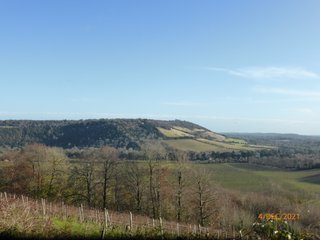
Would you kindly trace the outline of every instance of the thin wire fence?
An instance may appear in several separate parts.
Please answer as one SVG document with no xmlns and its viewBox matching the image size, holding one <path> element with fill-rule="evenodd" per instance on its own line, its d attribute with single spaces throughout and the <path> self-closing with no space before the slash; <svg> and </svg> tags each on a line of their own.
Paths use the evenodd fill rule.
<svg viewBox="0 0 320 240">
<path fill-rule="evenodd" d="M 57 217 L 61 219 L 77 219 L 81 222 L 90 222 L 98 224 L 103 228 L 110 228 L 115 227 L 122 228 L 126 231 L 158 231 L 162 234 L 173 234 L 179 236 L 191 235 L 213 237 L 219 239 L 240 239 L 239 233 L 233 230 L 219 229 L 192 224 L 179 223 L 170 221 L 166 221 L 162 219 L 153 219 L 149 217 L 141 215 L 134 215 L 130 212 L 126 213 L 117 212 L 108 210 L 104 210 L 85 207 L 81 204 L 79 207 L 68 205 L 62 202 L 50 202 L 45 199 L 40 199 L 36 200 L 28 198 L 27 196 L 11 194 L 4 192 L 0 192 L 0 207 L 7 208 L 5 207 L 12 206 L 19 207 L 24 209 L 24 211 L 29 211 L 50 218 Z"/>
</svg>

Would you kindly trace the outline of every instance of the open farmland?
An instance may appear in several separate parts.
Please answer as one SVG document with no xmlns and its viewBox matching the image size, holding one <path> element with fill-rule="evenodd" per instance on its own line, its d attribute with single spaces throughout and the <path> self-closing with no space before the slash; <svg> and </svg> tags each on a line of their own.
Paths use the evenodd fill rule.
<svg viewBox="0 0 320 240">
<path fill-rule="evenodd" d="M 222 142 L 214 140 L 200 138 L 198 139 L 172 139 L 164 140 L 163 142 L 176 149 L 178 149 L 184 151 L 205 152 L 207 151 L 220 152 L 245 151 L 252 151 L 264 149 L 268 148 L 272 148 L 271 147 L 265 146 L 256 146 L 231 142 Z"/>
<path fill-rule="evenodd" d="M 222 135 L 203 129 L 194 128 L 194 129 L 183 128 L 178 126 L 174 126 L 169 129 L 162 128 L 158 127 L 158 129 L 166 138 L 163 142 L 175 149 L 178 149 L 184 151 L 204 152 L 207 151 L 221 152 L 242 151 L 254 151 L 264 149 L 269 149 L 273 147 L 258 145 L 249 145 L 246 141 L 242 139 L 232 138 L 228 138 Z"/>
<path fill-rule="evenodd" d="M 280 194 L 296 194 L 303 198 L 305 197 L 304 201 L 312 201 L 320 203 L 320 183 L 319 179 L 320 173 L 320 169 L 306 170 L 297 171 L 272 168 L 254 165 L 232 163 L 234 164 L 200 164 L 200 167 L 203 166 L 212 174 L 211 176 L 212 180 L 224 188 L 237 191 L 244 193 L 255 192 L 268 193 L 277 191 Z"/>
</svg>

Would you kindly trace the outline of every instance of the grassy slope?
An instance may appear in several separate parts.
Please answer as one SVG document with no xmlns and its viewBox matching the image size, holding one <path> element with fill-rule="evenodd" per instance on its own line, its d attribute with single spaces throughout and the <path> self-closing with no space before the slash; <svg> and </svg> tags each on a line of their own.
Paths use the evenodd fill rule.
<svg viewBox="0 0 320 240">
<path fill-rule="evenodd" d="M 193 151 L 197 152 L 210 151 L 220 152 L 241 151 L 252 151 L 269 147 L 265 146 L 261 146 L 249 145 L 243 139 L 227 138 L 222 135 L 202 129 L 190 129 L 174 126 L 173 128 L 167 129 L 159 127 L 157 128 L 167 139 L 163 141 L 165 143 L 174 148 L 185 151 Z M 185 138 L 188 137 L 188 139 Z"/>
<path fill-rule="evenodd" d="M 310 193 L 320 193 L 320 184 L 308 182 L 308 178 L 317 178 L 320 174 L 320 169 L 297 171 L 293 171 L 257 166 L 246 164 L 209 164 L 205 166 L 212 172 L 212 178 L 222 186 L 229 189 L 242 191 L 245 192 L 255 191 L 266 192 L 272 190 L 276 183 L 278 185 L 284 190 L 293 191 L 304 191 Z"/>
<path fill-rule="evenodd" d="M 320 193 L 320 184 L 319 180 L 320 174 L 320 169 L 296 171 L 282 169 L 242 163 L 219 163 L 215 164 L 199 163 L 190 163 L 185 166 L 186 168 L 191 169 L 195 168 L 208 170 L 212 182 L 217 184 L 226 189 L 238 191 L 245 193 L 252 192 L 260 192 L 264 193 L 273 190 L 274 186 L 277 185 L 282 189 L 277 189 L 279 190 L 296 192 L 300 191 L 308 193 Z M 177 165 L 171 162 L 163 163 L 163 167 L 174 169 Z M 144 160 L 139 163 L 145 164 Z M 312 183 L 309 179 L 313 179 Z"/>
<path fill-rule="evenodd" d="M 167 137 L 173 138 L 180 137 L 191 137 L 192 135 L 186 132 L 181 131 L 176 129 L 171 129 L 169 130 L 164 128 L 158 127 L 157 128 L 161 133 Z"/>
<path fill-rule="evenodd" d="M 320 173 L 320 169 L 307 170 L 301 171 L 294 171 L 257 166 L 239 163 L 227 164 L 203 164 L 212 174 L 212 179 L 224 188 L 237 191 L 244 193 L 255 192 L 261 192 L 267 194 L 271 191 L 280 191 L 294 194 L 295 193 L 300 193 L 300 196 L 304 196 L 304 201 L 310 202 L 314 202 L 320 205 L 320 184 L 319 180 Z"/>
</svg>

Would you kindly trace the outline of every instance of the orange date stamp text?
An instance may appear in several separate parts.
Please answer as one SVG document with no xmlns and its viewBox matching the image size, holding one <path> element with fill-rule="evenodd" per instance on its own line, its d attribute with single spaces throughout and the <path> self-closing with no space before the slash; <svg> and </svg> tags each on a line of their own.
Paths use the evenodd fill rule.
<svg viewBox="0 0 320 240">
<path fill-rule="evenodd" d="M 277 220 L 292 221 L 296 221 L 300 219 L 300 215 L 296 213 L 261 213 L 258 215 L 258 219 L 263 220 Z"/>
</svg>

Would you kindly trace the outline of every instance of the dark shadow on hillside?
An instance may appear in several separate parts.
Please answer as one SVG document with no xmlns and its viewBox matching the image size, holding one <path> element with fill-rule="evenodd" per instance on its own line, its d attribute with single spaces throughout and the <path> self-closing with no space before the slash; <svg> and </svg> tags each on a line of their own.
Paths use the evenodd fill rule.
<svg viewBox="0 0 320 240">
<path fill-rule="evenodd" d="M 317 175 L 314 175 L 306 177 L 299 179 L 299 181 L 304 182 L 315 184 L 320 184 L 320 174 L 315 174 Z"/>
<path fill-rule="evenodd" d="M 269 166 L 259 164 L 247 163 L 230 163 L 231 166 L 241 169 L 252 171 L 289 171 L 289 170 L 281 168 Z"/>
</svg>

